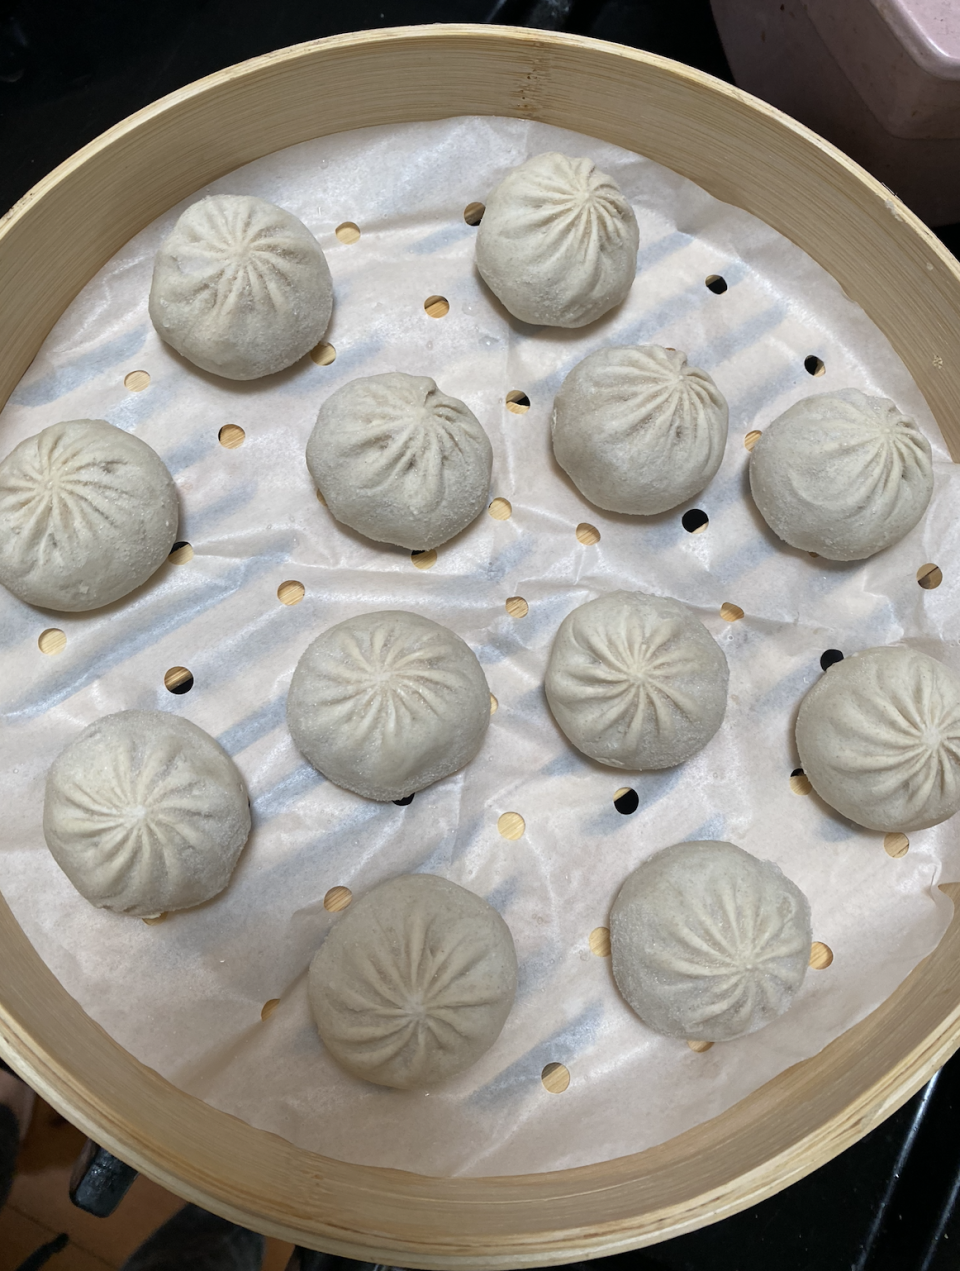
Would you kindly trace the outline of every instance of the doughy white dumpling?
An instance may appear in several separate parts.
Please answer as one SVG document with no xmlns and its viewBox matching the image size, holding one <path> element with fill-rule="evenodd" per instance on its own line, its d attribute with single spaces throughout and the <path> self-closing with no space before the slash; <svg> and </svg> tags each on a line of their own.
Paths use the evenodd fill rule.
<svg viewBox="0 0 960 1271">
<path fill-rule="evenodd" d="M 938 824 L 960 810 L 960 678 L 945 665 L 910 647 L 868 649 L 833 665 L 802 699 L 795 732 L 801 763 L 814 788 L 826 803 L 861 826 L 880 831 L 910 831 Z"/>
<path fill-rule="evenodd" d="M 568 373 L 556 398 L 552 423 L 553 448 L 558 462 L 586 498 L 602 509 L 638 515 L 651 515 L 672 509 L 701 491 L 714 476 L 723 457 L 727 434 L 728 406 L 708 373 L 687 365 L 685 353 L 653 346 L 603 348 L 587 356 Z"/>
<path fill-rule="evenodd" d="M 479 752 L 490 719 L 490 695 L 484 673 L 474 653 L 453 631 L 422 617 L 401 610 L 362 614 L 328 629 L 307 648 L 296 666 L 287 700 L 287 720 L 294 742 L 308 761 L 332 782 L 365 797 L 380 801 L 403 799 L 461 768 Z"/>
<path fill-rule="evenodd" d="M 752 494 L 760 513 L 773 531 L 788 544 L 832 560 L 856 560 L 868 557 L 900 540 L 923 516 L 933 491 L 932 448 L 913 420 L 903 415 L 891 400 L 866 395 L 852 388 L 802 399 L 764 429 L 751 454 L 749 469 Z"/>
<path fill-rule="evenodd" d="M 42 827 L 50 852 L 78 891 L 95 906 L 143 918 L 197 905 L 220 893 L 227 885 L 252 825 L 245 783 L 232 760 L 213 738 L 188 720 L 162 712 L 130 710 L 106 716 L 89 725 L 61 753 L 48 771 Z"/>
<path fill-rule="evenodd" d="M 274 373 L 295 363 L 319 342 L 329 324 L 333 300 L 332 280 L 322 249 L 306 226 L 288 211 L 253 196 L 216 195 L 199 200 L 183 213 L 157 253 L 149 301 L 149 314 L 160 336 L 199 368 L 230 379 L 250 380 Z"/>
<path fill-rule="evenodd" d="M 592 322 L 625 299 L 635 278 L 639 231 L 634 212 L 613 179 L 598 170 L 591 160 L 547 152 L 530 159 L 511 171 L 488 197 L 476 241 L 476 263 L 481 276 L 509 312 L 526 323 L 576 329 Z"/>
<path fill-rule="evenodd" d="M 101 420 L 79 420 L 55 424 L 20 443 L 0 464 L 0 583 L 28 604 L 66 612 L 93 610 L 124 596 L 145 582 L 165 561 L 175 541 L 179 515 L 177 490 L 167 468 L 153 449 L 137 437 Z"/>
<path fill-rule="evenodd" d="M 403 1089 L 432 1087 L 472 1066 L 496 1042 L 514 1001 L 517 978 L 517 962 L 512 936 L 503 919 L 485 900 L 451 882 L 430 874 L 411 874 L 381 884 L 352 904 L 337 922 L 312 961 L 308 981 L 309 1002 L 323 1044 L 336 1061 L 354 1076 L 382 1085 Z"/>
<path fill-rule="evenodd" d="M 431 378 L 396 372 L 355 379 L 334 392 L 323 405 L 307 445 L 307 466 L 335 519 L 372 539 L 419 551 L 439 546 L 468 525 L 487 504 L 493 453 L 484 429 L 464 403 L 443 393 Z"/>
<path fill-rule="evenodd" d="M 546 695 L 555 719 L 569 740 L 586 755 L 610 766 L 635 770 L 666 768 L 685 761 L 702 749 L 717 731 L 725 713 L 728 677 L 724 652 L 690 610 L 676 600 L 620 590 L 580 606 L 565 618 L 554 640 L 545 678 Z"/>
<path fill-rule="evenodd" d="M 784 1012 L 801 986 L 808 965 L 812 938 L 809 903 L 799 888 L 772 862 L 762 861 L 729 842 L 694 841 L 666 848 L 639 866 L 624 882 L 610 914 L 610 936 L 613 975 L 624 998 L 650 1028 L 666 1036 L 715 1042 L 731 1039 L 759 1030 Z"/>
</svg>

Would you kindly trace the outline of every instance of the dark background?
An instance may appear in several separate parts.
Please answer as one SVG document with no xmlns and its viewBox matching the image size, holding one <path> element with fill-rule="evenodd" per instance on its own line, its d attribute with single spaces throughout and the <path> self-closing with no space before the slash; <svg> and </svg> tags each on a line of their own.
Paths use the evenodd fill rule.
<svg viewBox="0 0 960 1271">
<path fill-rule="evenodd" d="M 169 92 L 221 68 L 280 47 L 344 31 L 437 21 L 499 22 L 569 31 L 623 43 L 672 57 L 733 82 L 707 0 L 355 0 L 343 5 L 296 0 L 154 0 L 149 5 L 111 0 L 81 0 L 69 5 L 43 0 L 0 1 L 0 212 L 6 211 L 41 177 L 114 123 Z M 960 1058 L 950 1064 L 904 1108 L 850 1150 L 797 1185 L 732 1219 L 644 1250 L 588 1264 L 596 1269 L 656 1268 L 695 1271 L 960 1271 L 960 1220 L 956 1205 L 960 1179 Z M 960 241 L 959 226 L 939 231 L 949 246 Z"/>
</svg>

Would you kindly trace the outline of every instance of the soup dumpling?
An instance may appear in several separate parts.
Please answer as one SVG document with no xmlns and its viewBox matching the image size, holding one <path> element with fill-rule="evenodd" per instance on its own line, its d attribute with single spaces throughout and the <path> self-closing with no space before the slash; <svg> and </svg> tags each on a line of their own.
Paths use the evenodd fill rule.
<svg viewBox="0 0 960 1271">
<path fill-rule="evenodd" d="M 933 492 L 932 447 L 913 420 L 903 414 L 890 399 L 868 396 L 854 388 L 803 398 L 763 430 L 750 455 L 749 472 L 752 495 L 760 513 L 777 536 L 790 545 L 830 560 L 844 561 L 865 559 L 899 541 L 921 520 Z"/>
<path fill-rule="evenodd" d="M 178 492 L 171 476 L 158 454 L 140 438 L 102 420 L 77 420 L 54 424 L 21 442 L 0 464 L 0 583 L 26 603 L 62 612 L 84 612 L 102 607 L 130 593 L 152 576 L 168 557 L 176 538 L 179 516 Z"/>
<path fill-rule="evenodd" d="M 382 801 L 401 800 L 465 766 L 478 753 L 490 720 L 490 695 L 484 673 L 474 653 L 451 629 L 404 610 L 360 614 L 324 631 L 304 652 L 295 669 L 287 700 L 287 721 L 295 744 L 312 765 L 334 783 L 367 798 Z"/>
<path fill-rule="evenodd" d="M 960 678 L 950 667 L 915 649 L 903 646 L 869 649 L 836 662 L 805 695 L 797 717 L 796 740 L 803 769 L 818 795 L 838 812 L 866 828 L 883 831 L 911 831 L 938 824 L 960 811 Z"/>
<path fill-rule="evenodd" d="M 432 1087 L 471 1067 L 496 1042 L 515 999 L 518 963 L 510 930 L 500 916 L 484 899 L 447 880 L 428 874 L 412 874 L 384 882 L 352 903 L 327 936 L 309 967 L 308 990 L 311 1009 L 324 1046 L 339 1064 L 356 1077 L 400 1089 Z"/>
<path fill-rule="evenodd" d="M 467 405 L 443 393 L 431 378 L 393 372 L 352 380 L 333 393 L 322 406 L 306 448 L 307 465 L 333 516 L 368 538 L 419 551 L 439 546 L 470 524 L 488 503 L 493 451 L 486 433 Z"/>
<path fill-rule="evenodd" d="M 672 1037 L 713 1042 L 733 1039 L 764 1027 L 787 1009 L 801 986 L 809 963 L 812 936 L 809 903 L 800 889 L 772 862 L 760 860 L 729 842 L 699 841 L 678 844 L 658 852 L 633 871 L 622 886 L 610 914 L 612 970 L 620 992 L 644 1022 L 655 1031 Z"/>
<path fill-rule="evenodd" d="M 253 380 L 284 369 L 300 359 L 320 341 L 329 323 L 333 301 L 332 281 L 325 256 L 313 234 L 295 215 L 262 199 L 247 195 L 212 195 L 187 208 L 157 252 L 149 300 L 150 317 L 161 337 L 193 364 L 208 372 L 235 380 Z"/>
<path fill-rule="evenodd" d="M 685 761 L 701 750 L 719 729 L 726 709 L 728 668 L 722 649 L 691 611 L 678 601 L 637 592 L 618 591 L 581 605 L 564 619 L 553 642 L 545 679 L 545 690 L 552 713 L 565 735 L 580 751 L 603 764 L 631 770 L 662 769 Z"/>
<path fill-rule="evenodd" d="M 77 890 L 94 905 L 121 914 L 144 917 L 195 906 L 214 897 L 227 886 L 252 825 L 245 783 L 232 760 L 211 736 L 188 720 L 165 712 L 129 710 L 99 718 L 82 731 L 60 754 L 48 771 L 43 812 L 43 832 L 51 853 Z"/>
<path fill-rule="evenodd" d="M 635 277 L 639 230 L 634 212 L 614 180 L 597 169 L 592 160 L 552 152 L 535 156 L 509 172 L 487 199 L 476 242 L 476 265 L 485 282 L 513 316 L 527 323 L 577 329 L 592 322 L 626 299 Z"/>
<path fill-rule="evenodd" d="M 555 400 L 552 424 L 553 447 L 557 460 L 587 499 L 602 509 L 636 515 L 651 515 L 672 509 L 700 492 L 714 476 L 723 458 L 727 435 L 728 406 L 708 373 L 687 365 L 685 353 L 653 345 L 605 348 L 589 354 L 568 373 Z"/>
</svg>

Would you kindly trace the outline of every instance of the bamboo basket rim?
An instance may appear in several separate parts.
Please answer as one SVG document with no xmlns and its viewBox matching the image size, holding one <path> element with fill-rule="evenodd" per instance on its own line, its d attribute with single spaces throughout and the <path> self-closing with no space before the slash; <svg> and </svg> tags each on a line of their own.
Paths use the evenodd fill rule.
<svg viewBox="0 0 960 1271">
<path fill-rule="evenodd" d="M 384 85 L 400 103 L 403 120 L 486 113 L 543 119 L 650 155 L 657 127 L 690 142 L 677 169 L 721 198 L 759 214 L 821 263 L 892 339 L 932 409 L 955 460 L 960 451 L 960 359 L 949 362 L 951 322 L 960 319 L 960 267 L 935 236 L 879 182 L 805 127 L 730 85 L 662 57 L 578 36 L 472 24 L 438 24 L 338 35 L 265 54 L 187 85 L 115 125 L 50 173 L 0 220 L 0 337 L 9 354 L 0 372 L 0 401 L 5 401 L 72 296 L 133 232 L 215 177 L 284 144 L 374 123 L 379 101 L 343 119 L 334 92 L 348 88 L 355 64 L 372 79 L 388 65 L 465 87 L 453 107 L 427 104 L 429 84 Z M 869 1131 L 913 1094 L 960 1044 L 960 989 L 949 982 L 960 955 L 960 920 L 956 917 L 939 945 L 881 1007 L 814 1057 L 790 1069 L 720 1116 L 646 1152 L 574 1169 L 519 1176 L 446 1179 L 343 1163 L 303 1150 L 182 1093 L 113 1042 L 55 980 L 0 897 L 0 1052 L 41 1095 L 94 1139 L 162 1185 L 205 1208 L 260 1231 L 348 1257 L 422 1268 L 506 1268 L 567 1262 L 639 1247 L 709 1223 L 759 1201 L 816 1168 Z M 776 187 L 775 175 L 724 171 L 707 142 L 725 120 L 743 131 L 728 138 L 731 154 L 759 152 L 767 163 L 791 165 L 823 202 L 817 211 L 831 230 L 820 238 Z M 56 248 L 56 225 L 103 181 L 116 197 L 117 221 L 98 227 L 81 211 L 73 250 Z M 236 126 L 260 138 L 249 144 L 186 130 L 240 104 L 270 102 L 259 133 L 244 116 Z M 155 156 L 171 155 L 178 130 L 186 169 L 153 180 L 137 147 L 150 146 Z M 633 119 L 624 119 L 629 93 L 642 100 L 655 129 L 629 145 Z M 24 280 L 40 277 L 43 285 L 21 313 Z M 594 82 L 607 79 L 615 101 L 610 108 Z M 884 291 L 894 285 L 902 307 L 893 313 Z M 311 91 L 330 114 L 311 115 Z M 862 221 L 847 234 L 844 218 L 856 212 Z M 711 109 L 699 120 L 694 105 L 701 98 Z M 486 57 L 490 86 L 476 68 Z M 940 888 L 954 901 L 960 883 Z"/>
</svg>

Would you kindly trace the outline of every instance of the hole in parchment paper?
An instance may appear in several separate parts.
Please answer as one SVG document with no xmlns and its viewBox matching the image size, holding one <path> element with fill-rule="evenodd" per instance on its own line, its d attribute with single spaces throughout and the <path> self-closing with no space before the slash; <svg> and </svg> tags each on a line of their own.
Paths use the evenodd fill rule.
<svg viewBox="0 0 960 1271">
<path fill-rule="evenodd" d="M 706 529 L 709 523 L 709 519 L 706 513 L 700 509 L 691 509 L 684 513 L 681 519 L 681 523 L 683 527 L 687 532 L 692 534 L 701 532 Z"/>
<path fill-rule="evenodd" d="M 597 927 L 590 932 L 589 939 L 589 947 L 592 953 L 598 957 L 608 957 L 611 955 L 610 934 L 609 929 L 605 927 Z"/>
<path fill-rule="evenodd" d="M 442 318 L 448 314 L 450 306 L 448 301 L 445 297 L 438 295 L 432 295 L 425 300 L 423 308 L 429 316 L 437 319 Z"/>
<path fill-rule="evenodd" d="M 398 806 L 409 806 L 413 801 L 416 794 L 413 793 L 409 795 L 393 801 Z"/>
<path fill-rule="evenodd" d="M 820 658 L 820 665 L 822 670 L 826 671 L 833 665 L 845 659 L 843 653 L 839 650 L 830 648 L 824 651 Z"/>
<path fill-rule="evenodd" d="M 885 852 L 892 858 L 899 858 L 905 855 L 909 849 L 909 840 L 907 836 L 901 832 L 891 832 L 884 836 L 883 844 Z"/>
<path fill-rule="evenodd" d="M 623 815 L 629 815 L 635 812 L 639 806 L 639 796 L 636 790 L 628 787 L 624 787 L 617 790 L 614 796 L 614 806 L 617 811 Z"/>
<path fill-rule="evenodd" d="M 791 790 L 796 794 L 804 796 L 811 794 L 812 786 L 809 779 L 802 768 L 797 768 L 791 772 L 789 782 Z"/>
<path fill-rule="evenodd" d="M 157 925 L 165 921 L 168 916 L 167 912 L 163 912 L 155 916 L 142 918 L 142 921 L 147 925 Z"/>
<path fill-rule="evenodd" d="M 724 293 L 728 289 L 728 285 L 723 277 L 715 274 L 710 274 L 705 280 L 706 287 L 713 293 L 719 295 Z"/>
<path fill-rule="evenodd" d="M 193 559 L 194 551 L 191 544 L 186 541 L 179 541 L 174 543 L 168 556 L 168 562 L 178 565 L 187 563 Z"/>
<path fill-rule="evenodd" d="M 808 355 L 804 360 L 804 365 L 806 372 L 812 376 L 822 376 L 825 372 L 825 365 L 821 358 L 814 355 Z"/>
<path fill-rule="evenodd" d="M 700 1040 L 688 1040 L 687 1044 L 690 1049 L 696 1053 L 705 1053 L 715 1045 L 712 1041 Z"/>
<path fill-rule="evenodd" d="M 576 529 L 576 538 L 582 545 L 589 546 L 595 545 L 601 541 L 601 535 L 598 529 L 589 523 L 580 523 Z"/>
<path fill-rule="evenodd" d="M 181 695 L 190 691 L 194 684 L 194 678 L 189 669 L 181 666 L 175 666 L 166 671 L 163 678 L 165 686 L 172 694 Z"/>
<path fill-rule="evenodd" d="M 336 350 L 334 346 L 327 342 L 322 341 L 310 351 L 309 356 L 314 363 L 319 366 L 327 366 L 333 363 L 336 358 Z"/>
<path fill-rule="evenodd" d="M 301 582 L 294 580 L 288 580 L 281 583 L 277 590 L 277 596 L 281 603 L 288 606 L 292 606 L 298 604 L 303 598 L 305 594 L 305 587 Z"/>
<path fill-rule="evenodd" d="M 525 617 L 528 613 L 529 607 L 525 599 L 519 596 L 515 596 L 507 599 L 505 606 L 507 612 L 512 618 L 519 619 Z"/>
<path fill-rule="evenodd" d="M 338 225 L 335 231 L 335 235 L 340 242 L 344 244 L 352 244 L 358 241 L 361 236 L 361 232 L 359 228 L 355 223 L 347 221 Z"/>
<path fill-rule="evenodd" d="M 523 836 L 525 829 L 525 819 L 517 812 L 505 812 L 498 817 L 497 827 L 501 836 L 514 842 Z"/>
<path fill-rule="evenodd" d="M 816 940 L 811 946 L 809 965 L 812 969 L 821 970 L 825 969 L 831 965 L 834 959 L 833 951 L 824 943 Z"/>
<path fill-rule="evenodd" d="M 515 389 L 510 391 L 506 394 L 505 401 L 507 409 L 516 414 L 522 414 L 527 412 L 530 407 L 530 400 L 527 394 L 520 390 Z"/>
<path fill-rule="evenodd" d="M 243 444 L 245 437 L 245 432 L 240 426 L 232 424 L 222 426 L 218 433 L 218 440 L 223 447 L 230 449 L 238 448 Z"/>
<path fill-rule="evenodd" d="M 480 224 L 485 210 L 485 205 L 480 202 L 472 202 L 464 208 L 463 217 L 464 221 L 469 225 L 474 227 Z"/>
<path fill-rule="evenodd" d="M 150 374 L 144 370 L 134 370 L 126 375 L 123 382 L 125 387 L 132 392 L 140 392 L 146 389 L 149 385 L 151 381 Z"/>
<path fill-rule="evenodd" d="M 350 889 L 341 885 L 329 889 L 324 896 L 323 905 L 326 910 L 333 913 L 342 911 L 352 902 L 352 893 Z"/>
<path fill-rule="evenodd" d="M 491 715 L 497 711 L 499 703 L 497 698 L 490 692 L 490 713 Z"/>
<path fill-rule="evenodd" d="M 919 585 L 923 588 L 929 590 L 935 589 L 942 583 L 943 577 L 941 569 L 935 564 L 929 563 L 922 566 L 918 570 L 916 575 Z"/>
<path fill-rule="evenodd" d="M 543 1069 L 541 1075 L 541 1081 L 544 1087 L 549 1093 L 560 1094 L 567 1090 L 570 1083 L 570 1072 L 562 1063 L 553 1062 L 547 1064 Z"/>
<path fill-rule="evenodd" d="M 488 508 L 488 512 L 491 517 L 500 521 L 504 521 L 510 518 L 512 514 L 512 506 L 509 500 L 501 497 L 496 497 L 490 504 Z"/>
<path fill-rule="evenodd" d="M 901 834 L 896 831 L 893 833 L 884 835 L 884 852 L 895 859 L 906 856 L 910 849 L 910 841 L 905 834 Z"/>
<path fill-rule="evenodd" d="M 726 621 L 731 623 L 739 620 L 744 617 L 744 612 L 742 608 L 731 602 L 723 602 L 720 609 L 720 616 Z"/>
<path fill-rule="evenodd" d="M 743 444 L 748 451 L 752 451 L 762 434 L 761 430 L 752 430 L 745 435 Z"/>
<path fill-rule="evenodd" d="M 48 655 L 56 655 L 65 648 L 67 641 L 65 633 L 61 630 L 56 628 L 50 628 L 43 631 L 38 638 L 38 646 L 41 652 Z"/>
<path fill-rule="evenodd" d="M 431 549 L 424 551 L 411 551 L 411 560 L 416 567 L 421 570 L 426 570 L 431 568 L 437 563 L 437 553 L 435 549 Z"/>
<path fill-rule="evenodd" d="M 278 997 L 267 1001 L 263 1006 L 261 1010 L 261 1020 L 265 1021 L 271 1017 L 278 1007 L 280 1000 Z"/>
</svg>

